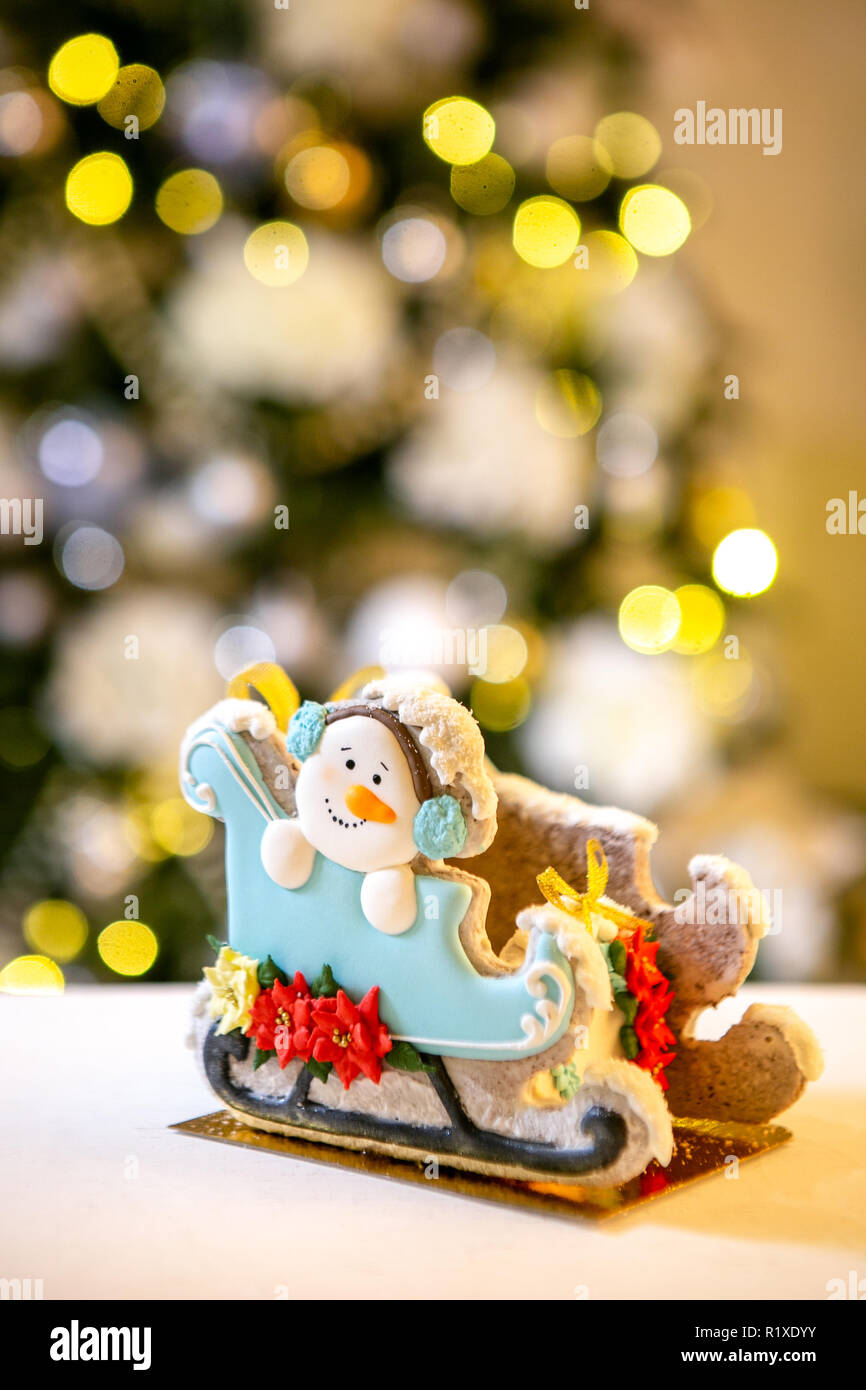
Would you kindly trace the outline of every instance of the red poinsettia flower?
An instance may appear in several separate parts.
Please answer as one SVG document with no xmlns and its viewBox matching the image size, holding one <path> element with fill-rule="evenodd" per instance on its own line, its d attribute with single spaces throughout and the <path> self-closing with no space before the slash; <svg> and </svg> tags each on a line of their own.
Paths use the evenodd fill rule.
<svg viewBox="0 0 866 1390">
<path fill-rule="evenodd" d="M 674 997 L 668 981 L 658 966 L 656 960 L 660 943 L 645 940 L 645 928 L 639 927 L 629 936 L 620 938 L 626 950 L 625 982 L 628 990 L 639 1002 L 633 1026 L 640 1050 L 634 1060 L 636 1064 L 649 1071 L 662 1089 L 667 1089 L 669 1084 L 663 1070 L 675 1057 L 676 1037 L 666 1023 L 666 1015 Z"/>
<path fill-rule="evenodd" d="M 313 1000 L 312 1019 L 315 1028 L 312 1045 L 312 1056 L 317 1062 L 332 1063 L 345 1089 L 362 1073 L 375 1083 L 379 1082 L 382 1069 L 381 1059 L 392 1049 L 392 1041 L 378 1014 L 378 986 L 374 986 L 366 994 L 359 1005 L 355 1005 L 341 989 L 332 997 Z"/>
<path fill-rule="evenodd" d="M 279 980 L 275 980 L 272 988 L 260 992 L 250 1010 L 251 1022 L 246 1035 L 253 1038 L 260 1050 L 275 1050 L 281 1068 L 285 1068 L 289 1061 L 297 1057 L 306 1062 L 311 1057 L 314 1028 L 311 1015 L 313 1000 L 304 976 L 298 971 L 289 985 L 284 986 Z"/>
</svg>

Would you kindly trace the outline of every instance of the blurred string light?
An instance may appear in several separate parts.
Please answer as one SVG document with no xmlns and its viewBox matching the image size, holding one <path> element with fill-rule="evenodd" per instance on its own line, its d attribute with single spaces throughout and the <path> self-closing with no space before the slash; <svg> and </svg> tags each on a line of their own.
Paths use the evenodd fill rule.
<svg viewBox="0 0 866 1390">
<path fill-rule="evenodd" d="M 599 196 L 606 188 L 613 173 L 613 163 L 607 151 L 598 140 L 587 136 L 574 135 L 559 139 L 550 146 L 546 161 L 546 176 L 552 188 L 563 197 L 576 201 L 589 201 Z"/>
<path fill-rule="evenodd" d="M 23 706 L 8 705 L 0 710 L 0 762 L 15 770 L 33 766 L 44 757 L 51 743 L 30 708 Z"/>
<path fill-rule="evenodd" d="M 273 85 L 259 69 L 243 63 L 221 62 L 208 59 L 195 59 L 174 70 L 168 79 L 168 110 L 173 126 L 193 158 L 209 164 L 236 165 L 246 160 L 261 158 L 261 149 L 257 137 L 258 122 L 276 95 Z"/>
<path fill-rule="evenodd" d="M 200 517 L 217 526 L 232 528 L 247 526 L 262 518 L 272 502 L 273 490 L 271 475 L 261 462 L 255 458 L 228 454 L 210 459 L 193 474 L 189 482 L 189 495 L 194 510 Z"/>
<path fill-rule="evenodd" d="M 159 217 L 171 230 L 184 235 L 198 235 L 212 228 L 219 219 L 223 210 L 223 195 L 218 180 L 210 173 L 202 169 L 187 169 L 175 173 L 164 181 L 156 195 L 156 212 Z"/>
<path fill-rule="evenodd" d="M 512 682 L 524 672 L 529 656 L 527 641 L 523 634 L 510 624 L 499 623 L 488 625 L 483 631 L 485 661 L 482 674 L 485 683 L 502 684 Z"/>
<path fill-rule="evenodd" d="M 58 534 L 55 545 L 55 553 L 58 558 L 58 567 L 67 580 L 77 588 L 90 591 L 98 591 L 111 587 L 121 577 L 125 564 L 125 556 L 119 541 L 107 531 L 94 525 L 73 523 L 71 528 L 65 528 Z"/>
<path fill-rule="evenodd" d="M 179 796 L 164 800 L 153 807 L 150 818 L 150 829 L 154 841 L 169 854 L 182 857 L 195 855 L 207 846 L 213 832 L 213 820 L 195 811 Z"/>
<path fill-rule="evenodd" d="M 90 225 L 107 225 L 116 221 L 127 211 L 133 195 L 133 180 L 124 160 L 118 155 L 103 151 L 86 156 L 75 164 L 67 177 L 65 195 L 67 207 L 80 220 Z"/>
<path fill-rule="evenodd" d="M 472 682 L 469 699 L 472 710 L 482 727 L 493 732 L 505 732 L 517 727 L 525 721 L 531 708 L 531 691 L 528 681 L 520 675 L 516 679 L 496 684 L 479 678 Z"/>
<path fill-rule="evenodd" d="M 45 630 L 52 608 L 52 594 L 41 572 L 22 571 L 10 572 L 0 577 L 0 639 L 11 645 L 25 645 L 38 639 Z"/>
<path fill-rule="evenodd" d="M 0 156 L 22 156 L 38 148 L 43 132 L 43 113 L 37 100 L 29 91 L 9 91 L 0 95 Z"/>
<path fill-rule="evenodd" d="M 464 327 L 449 329 L 437 339 L 433 354 L 433 368 L 440 381 L 452 390 L 459 392 L 469 392 L 479 389 L 489 381 L 496 366 L 496 350 L 488 338 L 478 330 Z"/>
<path fill-rule="evenodd" d="M 406 283 L 423 283 L 435 277 L 445 264 L 448 247 L 444 233 L 433 220 L 412 215 L 394 222 L 384 231 L 382 238 L 382 257 L 384 265 L 391 275 Z"/>
<path fill-rule="evenodd" d="M 634 651 L 647 655 L 661 654 L 671 648 L 676 640 L 681 625 L 681 611 L 676 595 L 662 586 L 644 585 L 631 590 L 623 599 L 619 609 L 618 620 L 619 632 L 624 642 Z"/>
<path fill-rule="evenodd" d="M 647 256 L 660 257 L 672 254 L 684 243 L 692 227 L 687 208 L 680 198 L 669 190 L 657 185 L 645 184 L 629 190 L 622 200 L 619 217 L 622 233 L 635 248 Z"/>
<path fill-rule="evenodd" d="M 98 952 L 105 965 L 115 973 L 128 977 L 136 977 L 144 974 L 154 965 L 158 952 L 158 939 L 150 927 L 138 920 L 119 920 L 109 924 L 100 932 L 97 942 Z"/>
<path fill-rule="evenodd" d="M 123 130 L 130 116 L 135 116 L 139 130 L 149 129 L 158 121 L 164 109 L 166 98 L 165 88 L 159 75 L 152 67 L 140 64 L 130 64 L 120 68 L 110 89 L 98 102 L 97 109 L 100 115 L 110 126 Z"/>
<path fill-rule="evenodd" d="M 86 916 L 75 904 L 61 899 L 48 899 L 35 903 L 28 909 L 23 922 L 24 938 L 35 951 L 63 962 L 74 959 L 82 950 L 88 934 L 88 925 Z"/>
<path fill-rule="evenodd" d="M 96 103 L 108 92 L 115 80 L 119 65 L 118 54 L 112 42 L 102 35 L 91 33 L 71 38 L 56 51 L 49 65 L 48 82 L 52 92 L 70 105 L 88 105 Z"/>
<path fill-rule="evenodd" d="M 600 120 L 595 129 L 595 139 L 607 155 L 614 175 L 619 178 L 630 179 L 642 176 L 650 170 L 661 154 L 662 141 L 654 126 L 645 118 L 633 112 L 618 112 L 607 116 Z"/>
<path fill-rule="evenodd" d="M 502 618 L 507 608 L 508 598 L 505 586 L 497 576 L 485 570 L 474 569 L 460 572 L 450 583 L 446 592 L 446 612 L 450 621 L 459 626 L 477 628 L 496 623 Z"/>
<path fill-rule="evenodd" d="M 716 592 L 704 585 L 690 584 L 676 588 L 675 596 L 679 604 L 681 617 L 680 626 L 672 649 L 681 654 L 695 656 L 709 651 L 721 637 L 725 621 L 725 610 L 723 602 Z"/>
<path fill-rule="evenodd" d="M 540 268 L 552 268 L 563 264 L 573 253 L 580 238 L 580 221 L 574 210 L 559 198 L 542 195 L 524 201 L 517 210 L 513 226 L 513 244 L 519 256 L 530 265 Z"/>
<path fill-rule="evenodd" d="M 64 977 L 61 969 L 54 961 L 43 955 L 22 955 L 7 963 L 0 971 L 0 992 L 11 994 L 28 994 L 47 995 L 61 993 L 64 988 Z"/>
<path fill-rule="evenodd" d="M 489 153 L 495 137 L 495 122 L 489 112 L 477 102 L 463 97 L 448 97 L 435 102 L 425 111 L 423 119 L 423 135 L 428 146 L 440 159 L 453 165 L 474 165 Z"/>
<path fill-rule="evenodd" d="M 587 375 L 563 368 L 550 373 L 539 386 L 536 396 L 536 417 L 540 426 L 548 433 L 558 438 L 574 438 L 584 435 L 596 425 L 602 410 L 602 399 L 600 391 L 592 379 Z"/>
<path fill-rule="evenodd" d="M 741 644 L 736 659 L 730 658 L 720 649 L 698 658 L 692 669 L 692 685 L 698 706 L 707 715 L 730 722 L 739 722 L 754 712 L 760 698 L 760 686 L 751 657 Z"/>
<path fill-rule="evenodd" d="M 275 662 L 276 656 L 273 641 L 265 631 L 250 624 L 243 623 L 230 626 L 218 637 L 214 647 L 214 662 L 221 676 L 228 681 L 245 668 L 259 662 Z"/>
<path fill-rule="evenodd" d="M 309 247 L 303 231 L 296 225 L 286 221 L 276 220 L 261 225 L 248 237 L 244 247 L 244 262 L 251 275 L 263 284 L 272 287 L 284 287 L 292 284 L 302 276 L 309 262 Z"/>
<path fill-rule="evenodd" d="M 606 294 L 618 293 L 629 286 L 637 273 L 639 264 L 635 251 L 626 239 L 612 230 L 601 229 L 590 232 L 585 238 L 583 244 L 586 248 L 588 261 L 586 272 L 588 287 L 597 293 Z"/>
<path fill-rule="evenodd" d="M 471 213 L 483 216 L 494 214 L 505 208 L 513 193 L 515 185 L 515 173 L 508 161 L 498 154 L 490 153 L 477 162 L 467 165 L 454 165 L 451 170 L 450 183 L 451 195 L 458 206 Z"/>
<path fill-rule="evenodd" d="M 751 500 L 746 492 L 738 487 L 723 485 L 703 490 L 696 496 L 691 506 L 690 515 L 691 527 L 697 539 L 709 549 L 714 548 L 727 533 L 734 530 L 751 526 L 755 519 L 755 511 Z"/>
<path fill-rule="evenodd" d="M 348 193 L 351 183 L 351 169 L 345 156 L 337 147 L 319 144 L 299 151 L 289 161 L 284 178 L 286 189 L 294 200 L 302 206 L 315 211 L 328 210 L 341 203 Z"/>
<path fill-rule="evenodd" d="M 79 487 L 91 482 L 102 469 L 105 453 L 102 438 L 88 418 L 82 413 L 64 408 L 49 415 L 37 446 L 37 456 L 41 472 L 52 482 L 63 487 Z"/>
<path fill-rule="evenodd" d="M 618 412 L 608 417 L 599 430 L 596 442 L 596 454 L 598 462 L 605 472 L 616 477 L 635 477 L 647 471 L 656 460 L 658 449 L 658 438 L 652 426 L 640 416 L 631 412 Z"/>
<path fill-rule="evenodd" d="M 714 552 L 712 564 L 713 577 L 718 586 L 726 592 L 739 597 L 751 597 L 764 591 L 773 583 L 778 567 L 778 556 L 775 546 L 769 536 L 761 529 L 748 528 L 733 531 L 721 541 Z"/>
</svg>

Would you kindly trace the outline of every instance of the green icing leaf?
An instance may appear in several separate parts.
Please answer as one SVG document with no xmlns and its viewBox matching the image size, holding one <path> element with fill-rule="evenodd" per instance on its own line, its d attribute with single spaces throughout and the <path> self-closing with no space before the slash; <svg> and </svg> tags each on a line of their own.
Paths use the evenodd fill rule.
<svg viewBox="0 0 866 1390">
<path fill-rule="evenodd" d="M 581 1084 L 581 1078 L 573 1063 L 559 1064 L 550 1070 L 551 1079 L 556 1090 L 565 1100 L 569 1100 L 575 1095 Z"/>
<path fill-rule="evenodd" d="M 256 1070 L 269 1060 L 277 1055 L 275 1049 L 261 1049 L 256 1045 L 255 1055 L 253 1065 L 254 1070 Z"/>
<path fill-rule="evenodd" d="M 269 954 L 265 961 L 258 963 L 257 974 L 258 982 L 261 989 L 266 990 L 272 988 L 275 980 L 279 980 L 282 985 L 287 986 L 289 977 L 275 963 Z"/>
<path fill-rule="evenodd" d="M 615 987 L 614 992 L 615 1004 L 622 1011 L 627 1025 L 633 1025 L 637 1014 L 639 1005 L 638 1000 L 625 989 L 617 991 Z"/>
<path fill-rule="evenodd" d="M 213 934 L 207 934 L 206 939 L 207 942 L 215 952 L 218 955 L 223 947 L 228 945 L 228 943 L 218 940 Z"/>
<path fill-rule="evenodd" d="M 312 1058 L 304 1064 L 312 1076 L 322 1082 L 326 1082 L 332 1069 L 332 1064 L 320 1062 Z"/>
<path fill-rule="evenodd" d="M 627 961 L 627 954 L 624 944 L 620 941 L 616 939 L 609 943 L 609 958 L 613 971 L 620 976 L 624 973 Z"/>
<path fill-rule="evenodd" d="M 330 964 L 324 964 L 319 975 L 310 985 L 311 992 L 314 996 L 329 997 L 335 997 L 340 987 L 334 978 Z"/>
<path fill-rule="evenodd" d="M 397 1069 L 409 1072 L 435 1072 L 435 1067 L 425 1062 L 417 1050 L 409 1043 L 405 1041 L 398 1041 L 393 1044 L 391 1051 L 387 1053 L 384 1059 L 386 1064 Z"/>
<path fill-rule="evenodd" d="M 610 981 L 613 992 L 615 996 L 627 992 L 627 985 L 624 977 L 611 969 L 610 974 Z"/>
<path fill-rule="evenodd" d="M 640 1049 L 639 1043 L 634 1028 L 629 1025 L 625 1025 L 620 1030 L 620 1040 L 626 1056 L 629 1060 L 634 1060 L 637 1056 Z"/>
</svg>

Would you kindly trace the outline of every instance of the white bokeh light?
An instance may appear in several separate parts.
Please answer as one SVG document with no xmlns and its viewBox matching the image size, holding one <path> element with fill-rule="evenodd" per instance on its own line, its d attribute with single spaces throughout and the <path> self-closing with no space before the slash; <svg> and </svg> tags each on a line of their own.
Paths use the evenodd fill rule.
<svg viewBox="0 0 866 1390">
<path fill-rule="evenodd" d="M 421 283 L 432 279 L 441 269 L 444 264 L 447 252 L 447 244 L 444 234 L 434 222 L 420 217 L 410 217 L 394 223 L 385 232 L 382 239 L 382 259 L 387 270 L 396 278 L 407 283 Z"/>
</svg>

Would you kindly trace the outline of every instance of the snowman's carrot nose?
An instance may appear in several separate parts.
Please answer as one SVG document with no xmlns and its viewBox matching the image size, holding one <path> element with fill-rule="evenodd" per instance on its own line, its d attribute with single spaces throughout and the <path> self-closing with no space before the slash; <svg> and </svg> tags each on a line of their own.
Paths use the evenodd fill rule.
<svg viewBox="0 0 866 1390">
<path fill-rule="evenodd" d="M 362 785 L 356 784 L 350 786 L 345 793 L 345 803 L 350 812 L 361 819 L 385 823 L 393 823 L 396 819 L 396 812 L 366 787 Z"/>
</svg>

